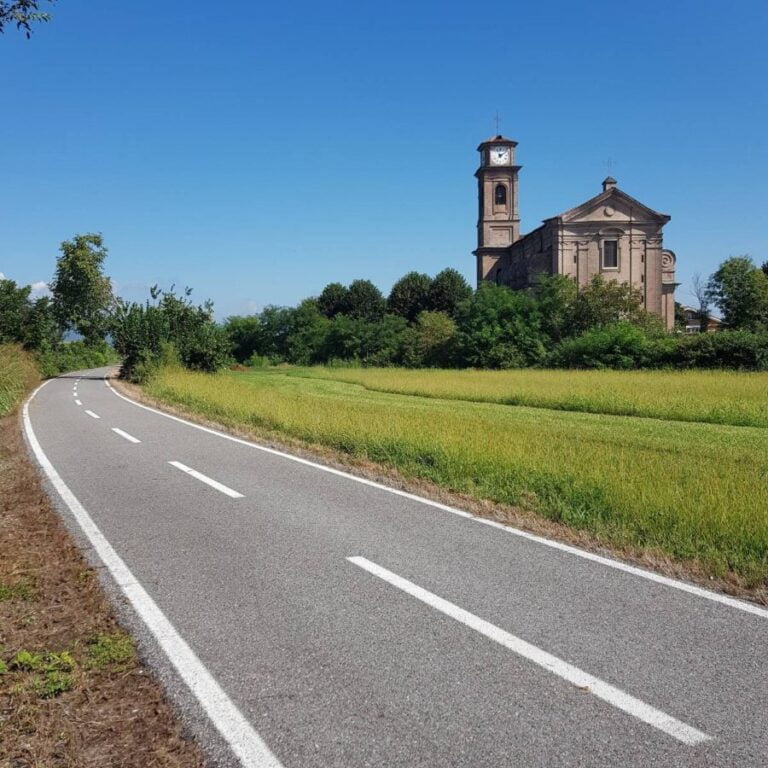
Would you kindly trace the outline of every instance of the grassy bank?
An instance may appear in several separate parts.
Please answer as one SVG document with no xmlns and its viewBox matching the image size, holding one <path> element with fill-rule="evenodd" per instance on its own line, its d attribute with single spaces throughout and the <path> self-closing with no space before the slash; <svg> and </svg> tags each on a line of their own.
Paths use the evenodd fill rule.
<svg viewBox="0 0 768 768">
<path fill-rule="evenodd" d="M 273 369 L 205 375 L 167 368 L 146 388 L 151 396 L 192 409 L 224 424 L 249 426 L 277 435 L 285 435 L 395 467 L 407 477 L 426 479 L 450 490 L 522 508 L 594 534 L 615 545 L 644 548 L 698 561 L 711 574 L 722 575 L 731 570 L 751 586 L 764 585 L 768 578 L 768 430 L 552 410 L 376 392 L 348 382 L 308 376 L 306 371 Z"/>
<path fill-rule="evenodd" d="M 358 384 L 370 390 L 419 396 L 537 407 L 573 411 L 745 426 L 768 427 L 768 373 L 751 373 L 727 371 L 631 371 L 511 370 L 506 371 L 401 369 L 389 368 L 315 368 L 293 369 L 292 374 Z"/>
<path fill-rule="evenodd" d="M 34 359 L 31 354 L 25 352 L 17 345 L 0 345 L 0 417 L 10 412 L 20 403 L 25 394 L 33 388 L 40 379 L 40 375 Z"/>
</svg>

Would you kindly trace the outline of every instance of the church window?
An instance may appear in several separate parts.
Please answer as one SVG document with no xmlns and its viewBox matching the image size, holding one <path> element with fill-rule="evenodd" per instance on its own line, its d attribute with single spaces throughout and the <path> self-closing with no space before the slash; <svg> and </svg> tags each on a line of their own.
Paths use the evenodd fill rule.
<svg viewBox="0 0 768 768">
<path fill-rule="evenodd" d="M 496 271 L 495 281 L 497 285 L 501 285 L 502 279 L 502 269 L 498 268 Z"/>
<path fill-rule="evenodd" d="M 502 184 L 498 184 L 495 189 L 495 204 L 498 205 L 506 206 L 507 202 L 507 191 L 506 186 Z"/>
<path fill-rule="evenodd" d="M 618 240 L 605 240 L 603 243 L 603 269 L 617 269 L 619 265 L 618 262 Z"/>
</svg>

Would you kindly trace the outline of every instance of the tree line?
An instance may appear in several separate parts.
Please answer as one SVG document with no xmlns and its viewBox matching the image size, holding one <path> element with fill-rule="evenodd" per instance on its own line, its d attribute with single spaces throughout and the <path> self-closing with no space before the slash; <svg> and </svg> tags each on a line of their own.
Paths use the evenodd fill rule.
<svg viewBox="0 0 768 768">
<path fill-rule="evenodd" d="M 768 262 L 758 269 L 748 256 L 726 259 L 704 285 L 702 313 L 706 314 L 713 305 L 721 310 L 727 330 L 714 334 L 684 336 L 685 321 L 681 315 L 676 332 L 668 333 L 657 316 L 644 310 L 640 290 L 596 276 L 581 290 L 568 276 L 541 276 L 531 290 L 518 291 L 486 282 L 475 292 L 455 269 L 445 269 L 434 277 L 413 271 L 398 280 L 386 298 L 369 280 L 357 280 L 349 285 L 329 283 L 317 297 L 305 299 L 295 307 L 266 306 L 259 314 L 229 317 L 224 324 L 234 358 L 241 364 L 342 364 L 496 368 L 539 366 L 596 368 L 675 367 L 727 367 L 757 369 L 768 368 Z"/>
<path fill-rule="evenodd" d="M 513 368 L 536 366 L 589 368 L 698 367 L 768 369 L 768 263 L 758 268 L 748 256 L 733 257 L 724 261 L 706 282 L 699 281 L 700 310 L 705 314 L 712 305 L 721 311 L 727 330 L 706 334 L 685 335 L 682 327 L 669 334 L 658 317 L 642 309 L 642 294 L 630 285 L 595 277 L 581 290 L 568 276 L 542 276 L 529 291 L 516 291 L 487 282 L 474 291 L 458 271 L 448 268 L 433 276 L 413 271 L 398 279 L 386 297 L 370 280 L 358 279 L 345 286 L 335 281 L 294 307 L 268 306 L 255 315 L 229 317 L 222 323 L 215 322 L 212 302 L 193 303 L 189 287 L 180 292 L 153 287 L 145 303 L 129 302 L 115 295 L 111 281 L 103 271 L 107 250 L 100 234 L 83 234 L 61 244 L 49 296 L 33 297 L 32 288 L 0 279 L 0 343 L 18 343 L 36 352 L 44 375 L 122 360 L 121 375 L 136 381 L 145 380 L 159 366 L 171 363 L 210 373 L 227 365 L 324 364 L 436 367 Z M 69 334 L 78 334 L 79 341 L 65 341 Z"/>
</svg>

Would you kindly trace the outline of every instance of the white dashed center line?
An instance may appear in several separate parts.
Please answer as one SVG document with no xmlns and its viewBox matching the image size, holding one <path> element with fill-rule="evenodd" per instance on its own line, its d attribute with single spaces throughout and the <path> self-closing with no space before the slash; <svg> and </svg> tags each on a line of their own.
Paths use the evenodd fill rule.
<svg viewBox="0 0 768 768">
<path fill-rule="evenodd" d="M 97 415 L 97 414 L 90 410 L 86 410 L 85 412 L 90 416 L 95 419 L 99 419 L 101 417 Z"/>
<path fill-rule="evenodd" d="M 140 440 L 136 438 L 124 431 L 118 428 L 114 427 L 111 430 L 128 441 L 137 444 L 141 442 Z"/>
<path fill-rule="evenodd" d="M 82 404 L 82 402 L 78 399 L 76 399 L 75 402 L 78 406 L 81 406 Z"/>
<path fill-rule="evenodd" d="M 636 718 L 691 746 L 710 740 L 711 737 L 611 685 L 484 620 L 378 565 L 362 557 L 349 557 L 347 560 L 442 613 L 470 628 L 559 677 Z"/>
<path fill-rule="evenodd" d="M 168 463 L 180 470 L 232 498 L 243 498 L 244 496 L 238 492 L 196 471 L 177 461 L 169 461 Z"/>
</svg>

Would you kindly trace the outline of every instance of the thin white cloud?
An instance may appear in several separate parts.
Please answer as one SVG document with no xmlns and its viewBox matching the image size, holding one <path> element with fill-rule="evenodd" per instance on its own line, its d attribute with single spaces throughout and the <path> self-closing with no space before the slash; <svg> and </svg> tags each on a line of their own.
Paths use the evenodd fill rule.
<svg viewBox="0 0 768 768">
<path fill-rule="evenodd" d="M 4 273 L 0 272 L 0 280 L 6 279 L 5 278 L 5 277 Z"/>
<path fill-rule="evenodd" d="M 31 294 L 34 298 L 38 298 L 42 296 L 50 295 L 49 285 L 44 281 L 39 281 L 31 284 Z"/>
</svg>

